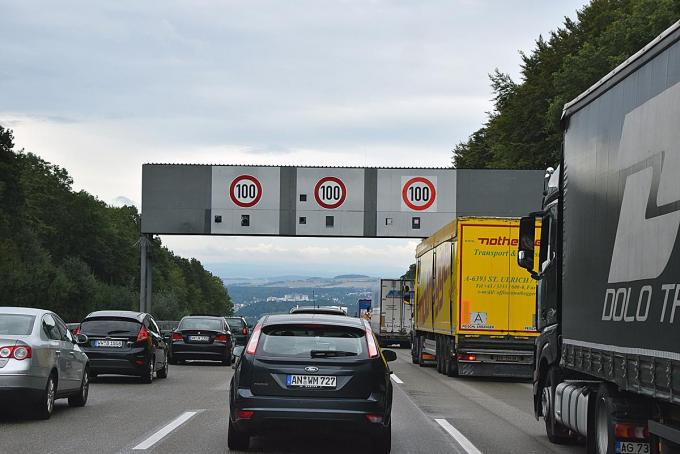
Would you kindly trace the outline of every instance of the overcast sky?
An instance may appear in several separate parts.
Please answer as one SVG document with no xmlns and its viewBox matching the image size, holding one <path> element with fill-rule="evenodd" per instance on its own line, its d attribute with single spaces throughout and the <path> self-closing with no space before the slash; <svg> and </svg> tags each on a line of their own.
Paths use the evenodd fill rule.
<svg viewBox="0 0 680 454">
<path fill-rule="evenodd" d="M 585 0 L 415 0 L 127 1 L 2 1 L 0 12 L 0 125 L 14 129 L 17 145 L 69 170 L 78 189 L 84 189 L 108 202 L 122 196 L 139 203 L 141 196 L 141 164 L 149 162 L 188 163 L 384 166 L 449 166 L 452 147 L 480 127 L 492 105 L 487 74 L 498 68 L 518 79 L 521 51 L 531 51 L 535 39 L 560 25 L 565 15 L 573 18 Z M 164 242 L 181 256 L 195 256 L 221 275 L 316 274 L 363 272 L 386 277 L 401 274 L 413 260 L 416 242 L 403 240 L 164 237 Z"/>
</svg>

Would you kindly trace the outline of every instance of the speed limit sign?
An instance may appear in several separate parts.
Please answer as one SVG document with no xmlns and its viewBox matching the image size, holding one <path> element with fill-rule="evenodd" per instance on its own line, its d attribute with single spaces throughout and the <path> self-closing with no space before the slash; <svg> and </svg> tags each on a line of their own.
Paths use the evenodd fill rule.
<svg viewBox="0 0 680 454">
<path fill-rule="evenodd" d="M 242 208 L 254 207 L 260 200 L 262 196 L 262 186 L 260 182 L 256 177 L 249 175 L 239 175 L 231 182 L 229 190 L 229 195 L 233 203 Z"/>
<path fill-rule="evenodd" d="M 403 202 L 402 207 L 403 211 L 413 210 L 415 211 L 436 210 L 436 198 L 437 194 L 436 187 L 436 177 L 404 177 L 402 180 L 402 188 L 401 197 Z"/>
<path fill-rule="evenodd" d="M 339 207 L 345 202 L 347 190 L 345 185 L 341 179 L 333 176 L 328 176 L 320 179 L 316 184 L 314 190 L 314 195 L 315 199 L 320 206 L 327 209 L 334 209 Z"/>
</svg>

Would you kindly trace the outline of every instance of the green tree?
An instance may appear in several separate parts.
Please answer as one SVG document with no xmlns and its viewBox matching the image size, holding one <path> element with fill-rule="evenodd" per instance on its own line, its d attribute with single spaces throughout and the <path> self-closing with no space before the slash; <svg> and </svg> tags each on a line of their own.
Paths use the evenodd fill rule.
<svg viewBox="0 0 680 454">
<path fill-rule="evenodd" d="M 680 18 L 680 0 L 594 0 L 577 13 L 576 20 L 566 18 L 562 27 L 550 33 L 547 39 L 538 37 L 534 50 L 528 55 L 522 54 L 521 82 L 515 83 L 506 75 L 497 70 L 490 77 L 494 98 L 494 107 L 485 124 L 465 141 L 456 145 L 453 150 L 453 165 L 458 168 L 482 168 L 541 169 L 554 165 L 559 161 L 562 136 L 560 119 L 565 102 L 573 99 L 641 48 Z"/>
</svg>

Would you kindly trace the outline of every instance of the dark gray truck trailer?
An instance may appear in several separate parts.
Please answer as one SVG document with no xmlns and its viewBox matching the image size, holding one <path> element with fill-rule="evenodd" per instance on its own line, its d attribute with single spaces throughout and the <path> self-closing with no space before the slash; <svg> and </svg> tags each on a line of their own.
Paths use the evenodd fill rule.
<svg viewBox="0 0 680 454">
<path fill-rule="evenodd" d="M 536 416 L 543 416 L 550 441 L 561 443 L 586 440 L 589 454 L 680 452 L 680 253 L 680 21 L 577 98 L 566 105 L 563 114 L 564 137 L 562 159 L 557 170 L 547 169 L 543 211 L 521 219 L 518 261 L 538 279 L 537 308 L 539 336 L 537 340 L 534 379 L 534 405 Z M 540 218 L 543 224 L 538 264 L 533 263 L 534 222 Z"/>
</svg>

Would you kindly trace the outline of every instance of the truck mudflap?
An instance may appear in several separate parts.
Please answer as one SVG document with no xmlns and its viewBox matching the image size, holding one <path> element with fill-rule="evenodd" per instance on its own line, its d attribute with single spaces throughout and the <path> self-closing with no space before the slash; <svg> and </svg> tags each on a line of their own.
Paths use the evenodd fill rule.
<svg viewBox="0 0 680 454">
<path fill-rule="evenodd" d="M 467 349 L 456 352 L 456 357 L 458 364 L 459 375 L 464 376 L 485 376 L 519 378 L 524 378 L 528 379 L 533 376 L 534 362 L 533 352 L 524 350 L 488 349 Z"/>
</svg>

